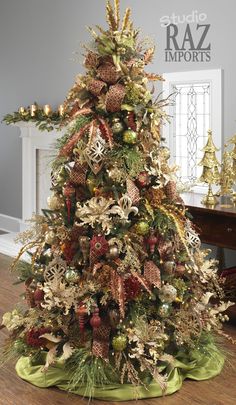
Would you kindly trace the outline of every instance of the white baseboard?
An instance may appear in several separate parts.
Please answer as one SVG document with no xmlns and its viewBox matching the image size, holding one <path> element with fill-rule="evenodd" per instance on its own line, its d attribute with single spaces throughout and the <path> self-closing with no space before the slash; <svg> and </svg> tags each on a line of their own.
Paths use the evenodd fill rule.
<svg viewBox="0 0 236 405">
<path fill-rule="evenodd" d="M 19 218 L 9 216 L 4 214 L 0 214 L 0 230 L 7 232 L 13 232 L 15 233 L 20 232 L 22 220 Z"/>
<path fill-rule="evenodd" d="M 0 235 L 0 253 L 13 257 L 15 257 L 18 253 L 20 249 L 20 245 L 15 243 L 15 241 L 14 241 L 17 235 L 17 233 L 5 233 L 7 234 Z"/>
</svg>

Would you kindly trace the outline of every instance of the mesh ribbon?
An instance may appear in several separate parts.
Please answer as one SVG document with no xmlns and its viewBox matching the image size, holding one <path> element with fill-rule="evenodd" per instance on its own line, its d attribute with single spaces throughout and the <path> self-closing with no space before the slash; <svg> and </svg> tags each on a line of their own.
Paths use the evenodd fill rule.
<svg viewBox="0 0 236 405">
<path fill-rule="evenodd" d="M 115 84 L 115 85 L 110 86 L 109 90 L 106 95 L 106 110 L 110 112 L 115 112 L 120 110 L 125 94 L 125 88 L 123 85 L 119 84 Z"/>
</svg>

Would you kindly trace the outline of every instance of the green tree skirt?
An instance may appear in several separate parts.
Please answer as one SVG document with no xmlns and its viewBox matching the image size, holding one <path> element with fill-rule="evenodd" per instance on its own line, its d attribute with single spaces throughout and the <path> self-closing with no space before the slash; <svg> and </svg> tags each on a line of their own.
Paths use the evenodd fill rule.
<svg viewBox="0 0 236 405">
<path fill-rule="evenodd" d="M 181 388 L 184 379 L 188 378 L 199 381 L 209 379 L 219 374 L 223 368 L 224 362 L 224 357 L 212 343 L 206 346 L 203 351 L 192 351 L 188 357 L 182 353 L 177 356 L 172 367 L 166 366 L 164 370 L 168 377 L 165 395 L 172 394 Z M 68 390 L 71 377 L 70 372 L 65 371 L 64 364 L 61 360 L 49 368 L 47 372 L 42 371 L 42 364 L 36 364 L 32 365 L 30 357 L 21 357 L 16 364 L 16 369 L 18 376 L 34 385 L 38 387 L 45 388 L 55 386 L 62 390 Z M 112 401 L 123 401 L 132 400 L 137 398 L 142 399 L 146 398 L 161 397 L 163 393 L 159 385 L 156 381 L 153 380 L 148 384 L 147 389 L 142 386 L 135 388 L 130 384 L 113 384 L 102 386 L 95 386 L 92 396 L 97 399 Z M 89 396 L 85 386 L 79 386 L 75 389 L 70 391 L 81 396 Z"/>
</svg>

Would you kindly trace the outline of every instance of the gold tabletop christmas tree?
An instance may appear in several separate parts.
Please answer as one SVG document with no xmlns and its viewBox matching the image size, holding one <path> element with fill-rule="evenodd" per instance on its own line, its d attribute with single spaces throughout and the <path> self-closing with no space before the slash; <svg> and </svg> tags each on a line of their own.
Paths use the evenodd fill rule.
<svg viewBox="0 0 236 405">
<path fill-rule="evenodd" d="M 207 142 L 205 146 L 202 150 L 204 153 L 202 160 L 197 164 L 203 167 L 203 172 L 199 179 L 200 182 L 208 183 L 208 192 L 202 201 L 202 203 L 208 206 L 213 206 L 217 204 L 217 199 L 212 190 L 212 184 L 217 185 L 220 181 L 220 175 L 219 170 L 220 164 L 217 159 L 216 154 L 218 150 L 214 144 L 212 137 L 212 131 L 208 129 L 208 137 Z"/>
<path fill-rule="evenodd" d="M 221 333 L 221 323 L 228 318 L 223 313 L 231 303 L 225 303 L 214 260 L 206 260 L 206 252 L 200 250 L 200 240 L 176 190 L 174 171 L 168 164 L 169 152 L 161 143 L 160 126 L 167 118 L 163 109 L 167 101 L 152 97 L 152 83 L 161 79 L 159 75 L 146 72 L 146 66 L 153 60 L 154 47 L 141 39 L 130 18 L 130 9 L 126 10 L 121 22 L 118 1 L 114 0 L 114 8 L 107 2 L 107 30 L 97 26 L 97 31 L 90 29 L 94 41 L 85 47 L 85 75 L 79 75 L 64 104 L 64 121 L 67 131 L 58 141 L 58 153 L 52 165 L 52 193 L 48 200 L 49 209 L 32 219 L 35 226 L 21 236 L 23 246 L 12 267 L 25 287 L 26 308 L 19 307 L 3 315 L 3 324 L 9 331 L 10 335 L 0 361 L 14 355 L 19 358 L 15 368 L 20 377 L 40 387 L 57 386 L 61 389 L 81 395 L 111 401 L 127 401 L 136 398 L 157 397 L 177 391 L 186 377 L 199 380 L 210 378 L 220 373 L 225 359 L 214 344 L 213 332 Z M 218 175 L 214 150 L 205 149 L 204 177 L 210 184 Z M 22 261 L 22 255 L 30 250 L 30 262 Z"/>
</svg>

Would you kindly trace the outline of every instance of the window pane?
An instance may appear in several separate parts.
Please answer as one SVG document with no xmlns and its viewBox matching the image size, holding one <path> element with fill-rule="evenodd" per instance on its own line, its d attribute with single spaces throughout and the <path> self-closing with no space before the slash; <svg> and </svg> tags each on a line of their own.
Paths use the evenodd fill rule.
<svg viewBox="0 0 236 405">
<path fill-rule="evenodd" d="M 201 150 L 206 143 L 207 135 L 207 131 L 210 127 L 210 83 L 202 82 L 200 83 L 192 83 L 176 84 L 172 87 L 176 95 L 175 101 L 173 122 L 174 126 L 174 132 L 173 136 L 174 144 L 174 157 L 177 164 L 180 168 L 178 175 L 181 181 L 189 181 L 196 182 L 202 170 L 197 165 L 201 156 Z"/>
</svg>

